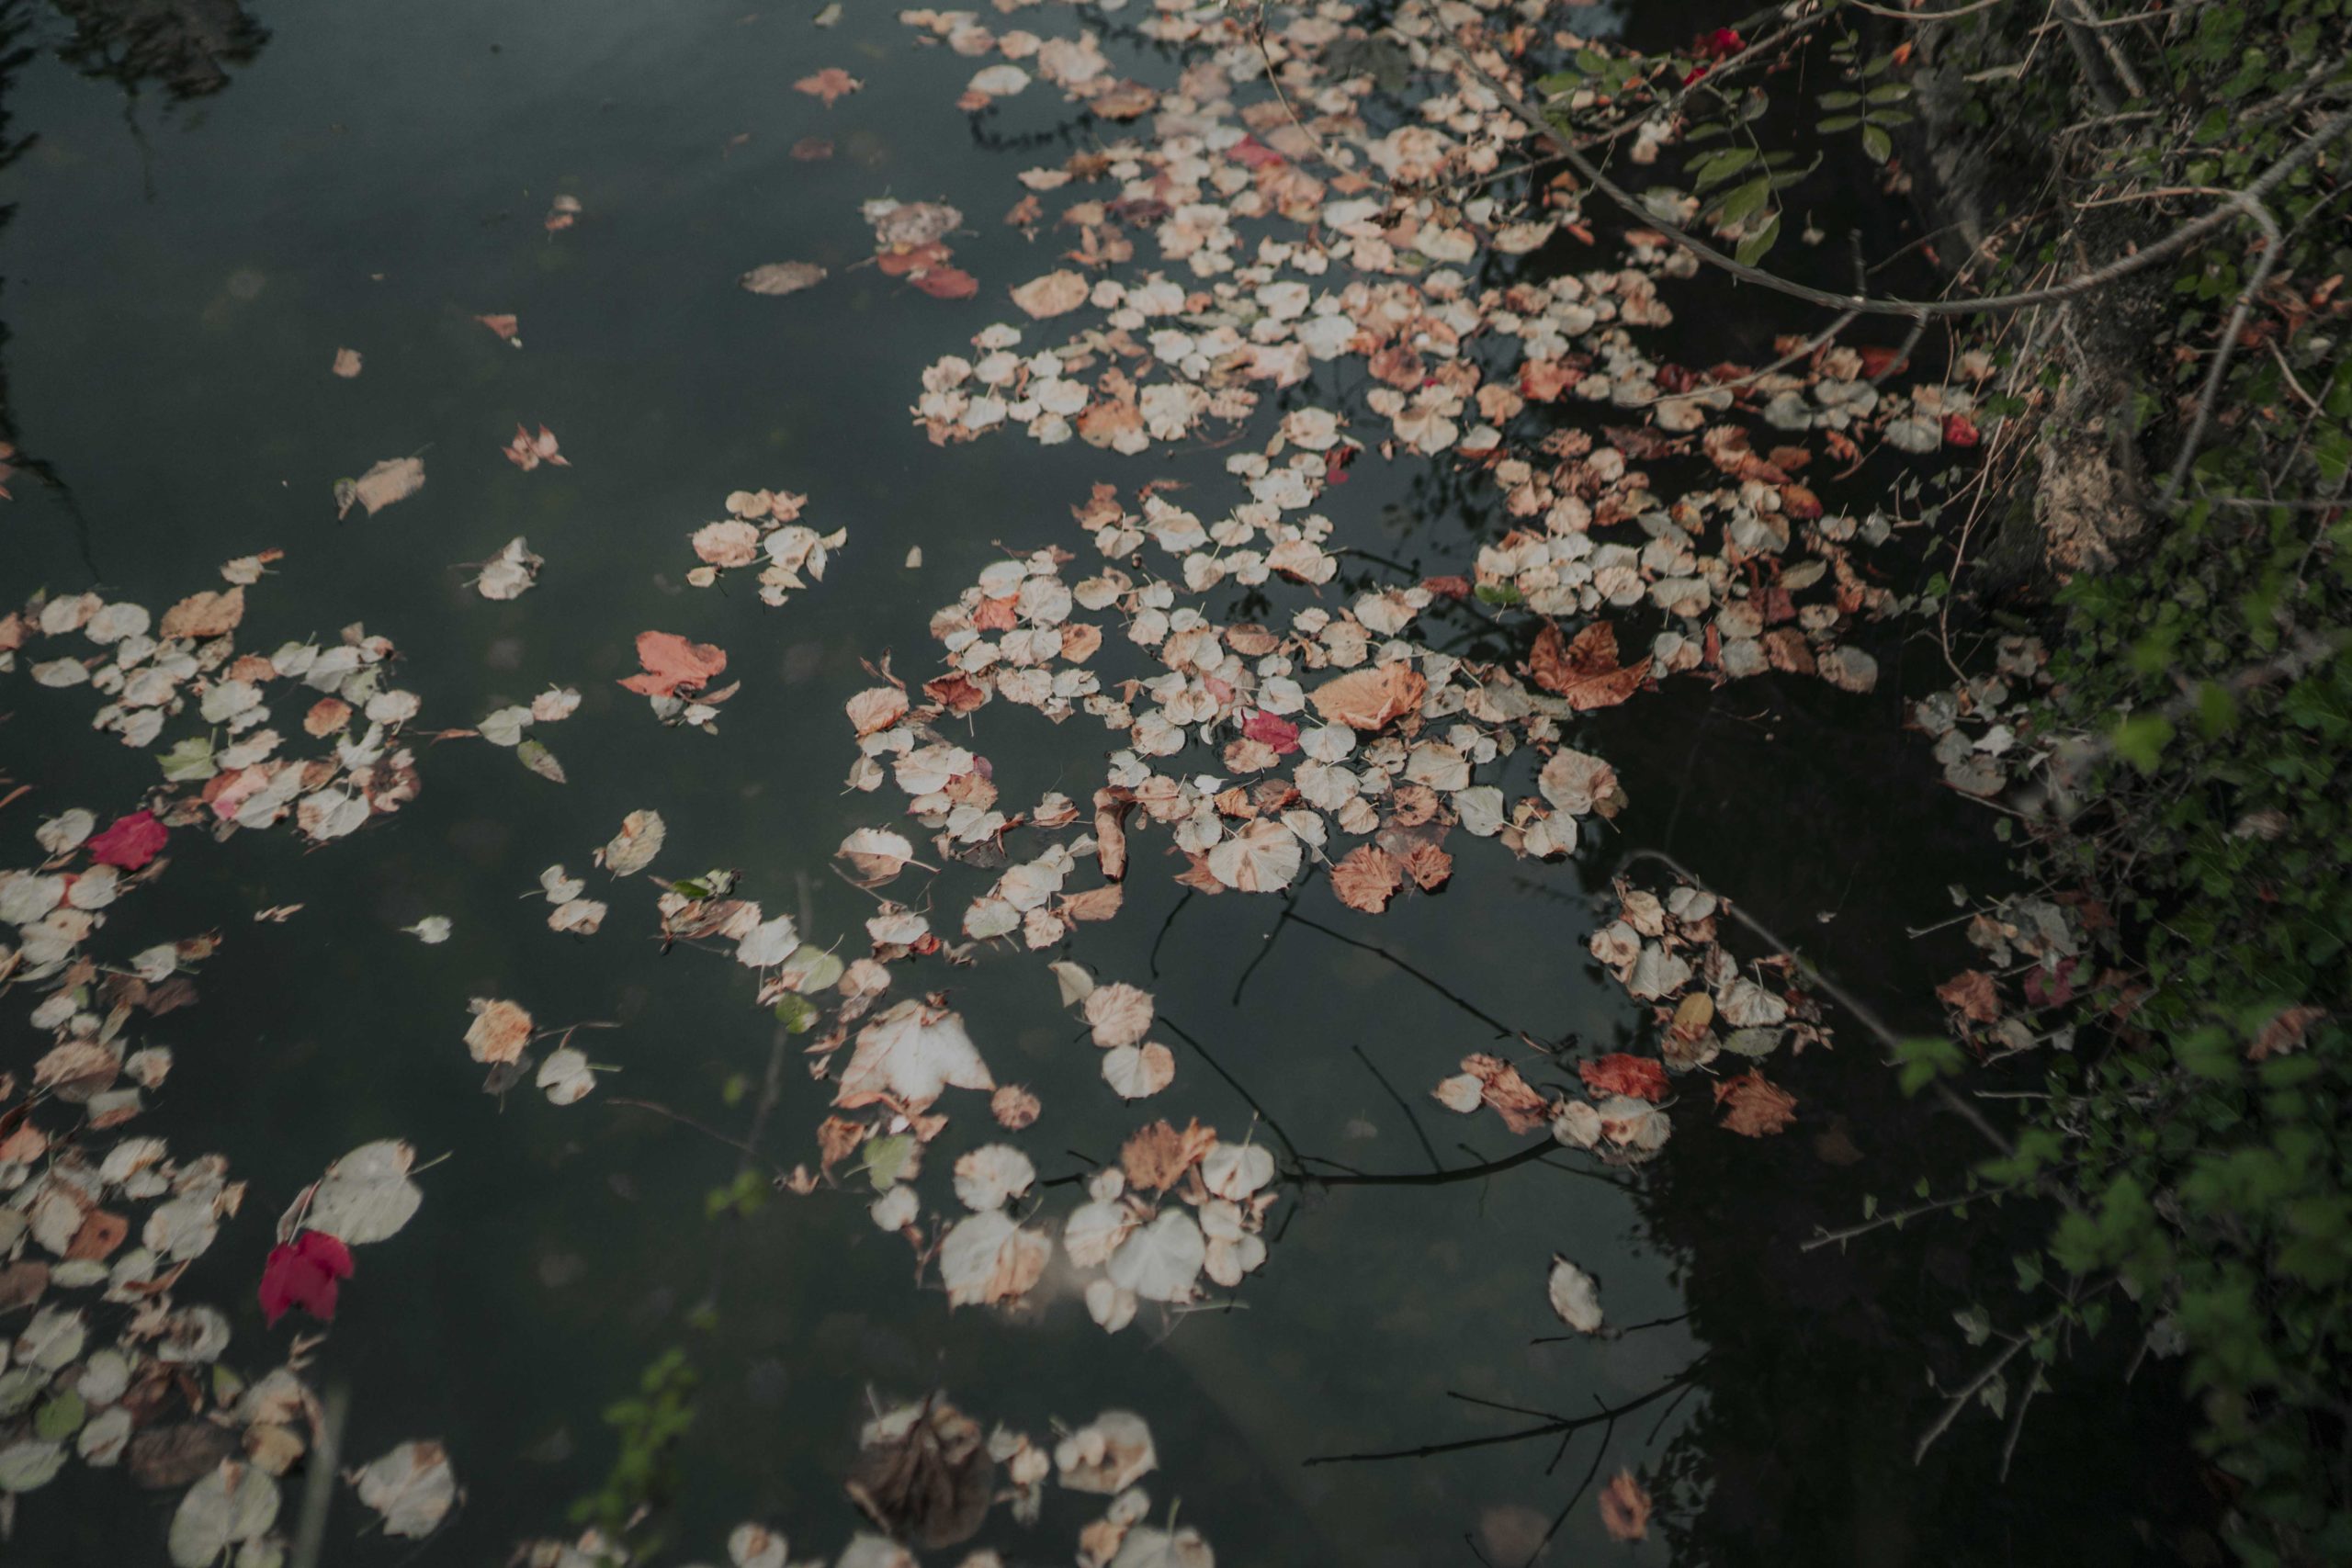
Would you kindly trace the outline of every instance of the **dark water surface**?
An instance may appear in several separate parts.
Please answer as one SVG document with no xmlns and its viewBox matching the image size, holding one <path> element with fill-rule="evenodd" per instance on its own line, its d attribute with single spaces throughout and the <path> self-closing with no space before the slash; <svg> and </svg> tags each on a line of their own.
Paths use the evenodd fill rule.
<svg viewBox="0 0 2352 1568">
<path fill-rule="evenodd" d="M 275 546 L 288 555 L 251 599 L 246 647 L 364 624 L 399 644 L 428 730 L 576 683 L 582 711 L 542 733 L 571 773 L 560 788 L 478 741 L 424 747 L 421 799 L 351 840 L 309 854 L 289 831 L 176 846 L 174 874 L 117 913 L 125 942 L 221 929 L 198 1007 L 165 1020 L 180 1064 L 149 1130 L 229 1153 L 254 1191 L 187 1288 L 238 1309 L 232 1361 L 270 1362 L 253 1293 L 276 1213 L 333 1156 L 366 1139 L 404 1137 L 435 1158 L 423 1213 L 395 1241 L 365 1249 L 313 1380 L 350 1385 L 349 1455 L 432 1436 L 449 1446 L 468 1500 L 422 1547 L 372 1534 L 346 1493 L 324 1562 L 492 1563 L 596 1483 L 612 1453 L 597 1413 L 662 1348 L 683 1345 L 705 1379 L 670 1559 L 722 1561 L 728 1527 L 760 1517 L 828 1561 L 857 1523 L 840 1489 L 866 1397 L 947 1389 L 966 1410 L 1036 1433 L 1123 1406 L 1150 1421 L 1163 1462 L 1146 1485 L 1237 1564 L 1513 1564 L 1591 1467 L 1650 1476 L 1661 1526 L 1639 1547 L 1608 1541 L 1589 1495 L 1568 1514 L 1546 1562 L 2123 1562 L 2172 1553 L 2155 1487 L 2164 1403 L 2111 1383 L 2044 1396 L 2007 1490 L 1994 1485 L 2002 1424 L 1980 1416 L 1913 1470 L 1908 1449 L 1962 1359 L 1949 1317 L 2003 1252 L 1916 1232 L 1800 1257 L 1796 1242 L 1974 1151 L 1890 1091 L 1864 1036 L 1776 1067 L 1804 1116 L 1776 1141 L 1679 1136 L 1661 1162 L 1616 1181 L 1544 1163 L 1471 1182 L 1309 1190 L 1278 1210 L 1281 1238 L 1234 1308 L 1104 1336 L 1067 1292 L 1016 1318 L 948 1309 L 852 1195 L 780 1198 L 749 1220 L 705 1217 L 736 1156 L 695 1130 L 604 1101 L 626 1093 L 740 1132 L 775 1033 L 723 954 L 656 951 L 635 884 L 594 940 L 548 932 L 536 879 L 555 861 L 579 873 L 627 811 L 656 807 L 671 827 L 660 870 L 724 865 L 808 933 L 855 932 L 870 902 L 831 874 L 831 848 L 876 809 L 844 789 L 843 703 L 884 654 L 928 670 L 927 616 L 1003 550 L 1080 541 L 1069 511 L 1096 479 L 1225 482 L 1216 451 L 1125 459 L 1001 437 L 943 452 L 906 419 L 921 367 L 1006 313 L 1001 289 L 1047 269 L 1053 243 L 1001 225 L 1019 170 L 1090 142 L 1096 130 L 1043 85 L 976 122 L 953 105 L 976 62 L 917 44 L 889 6 L 856 0 L 823 32 L 804 5 L 318 1 L 261 8 L 269 37 L 218 93 L 180 101 L 36 55 L 8 83 L 12 133 L 39 137 L 0 176 L 7 419 L 28 458 L 0 516 L 0 594 L 87 589 L 159 607 L 216 581 L 222 559 Z M 1615 762 L 1635 804 L 1600 846 L 1550 866 L 1469 845 L 1449 886 L 1369 920 L 1313 890 L 1284 925 L 1281 899 L 1198 898 L 1151 874 L 1072 953 L 1102 976 L 1135 979 L 1307 1150 L 1378 1172 L 1424 1167 L 1412 1130 L 1367 1061 L 1414 1102 L 1496 1029 L 1631 1045 L 1647 1025 L 1584 952 L 1618 854 L 1665 847 L 1914 1023 L 1944 955 L 1903 934 L 1946 914 L 1945 884 L 1997 875 L 1983 819 L 1944 794 L 1897 729 L 1902 676 L 1938 656 L 1890 634 L 1876 696 L 1753 681 L 1711 694 L 1694 682 L 1592 720 L 1579 742 Z M 1428 572 L 1457 571 L 1500 525 L 1491 489 L 1373 459 L 1323 502 L 1347 542 Z M 1003 1081 L 1027 1081 L 1053 1110 L 1105 1098 L 1039 961 L 936 972 Z M 690 591 L 685 537 L 736 488 L 808 491 L 810 523 L 849 533 L 824 581 L 775 611 L 746 582 Z M 14 847 L 39 812 L 133 800 L 154 762 L 84 729 L 88 703 L 17 680 L 0 749 L 38 797 L 0 819 Z M 514 996 L 545 1021 L 612 1020 L 591 1054 L 623 1069 L 577 1107 L 483 1095 L 459 1043 L 469 995 Z M 172 1499 L 77 1467 L 23 1503 L 12 1563 L 159 1563 Z M 659 728 L 627 692 L 633 634 L 657 626 L 726 647 L 744 684 L 712 736 Z M 980 299 L 934 300 L 874 271 L 860 202 L 881 195 L 956 202 Z M 1093 787 L 1100 732 L 1002 721 L 984 739 L 1010 801 Z M 1690 1393 L 1580 1435 L 1375 1464 L 1303 1465 L 1317 1454 L 1442 1444 L 1528 1424 L 1454 1394 L 1570 1416 L 1625 1404 L 1687 1372 Z M 1610 1341 L 1557 1343 L 1542 1281 L 1555 1252 L 1600 1275 L 1615 1321 L 1675 1320 Z M 1786 323 L 1705 276 L 1671 286 L 1684 326 L 1736 359 Z M 997 1515 L 980 1540 L 1017 1562 L 1060 1562 L 1102 1500 L 1053 1489 L 1032 1532 Z M 334 521 L 334 481 L 419 451 L 430 482 L 373 520 Z M 1153 1111 L 1241 1132 L 1250 1108 L 1190 1051 Z M 1031 1149 L 1049 1179 L 1111 1157 L 1130 1119 L 1074 1116 Z M 465 570 L 520 533 L 548 564 L 517 602 L 484 603 Z M 831 1094 L 788 1058 L 769 1145 L 791 1164 Z M 820 290 L 765 299 L 734 287 L 745 268 L 788 258 L 832 269 Z M 552 426 L 574 467 L 519 473 L 498 450 L 516 421 Z M 1510 1152 L 1496 1126 L 1419 1114 L 1453 1164 Z M 867 84 L 830 110 L 789 84 L 828 64 Z M 1673 38 L 1717 9 L 1677 5 L 1636 23 Z M 67 24 L 18 6 L 30 43 L 56 45 Z M 429 913 L 456 923 L 437 948 L 397 931 Z M 559 192 L 585 209 L 571 232 L 540 228 Z M 469 318 L 518 313 L 519 351 Z M 967 1114 L 933 1165 L 989 1133 Z M 365 354 L 356 380 L 327 374 L 339 345 Z M 787 154 L 808 135 L 837 141 L 829 162 Z M 11 1010 L 9 1066 L 35 1041 Z"/>
</svg>

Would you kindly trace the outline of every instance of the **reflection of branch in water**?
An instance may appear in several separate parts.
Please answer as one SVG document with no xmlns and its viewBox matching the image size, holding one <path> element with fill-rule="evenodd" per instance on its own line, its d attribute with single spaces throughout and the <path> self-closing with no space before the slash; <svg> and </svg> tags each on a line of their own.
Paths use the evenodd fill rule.
<svg viewBox="0 0 2352 1568">
<path fill-rule="evenodd" d="M 1587 1427 L 1612 1423 L 1615 1419 L 1653 1404 L 1691 1382 L 1710 1357 L 1703 1352 L 1672 1379 L 1644 1394 L 1616 1407 L 1602 1406 L 1590 1416 L 1568 1417 L 1553 1415 L 1541 1425 L 1502 1433 L 1424 1445 L 1418 1448 L 1312 1456 L 1301 1461 L 1306 1466 L 1419 1458 L 1522 1441 L 1537 1437 L 1568 1434 Z"/>
<path fill-rule="evenodd" d="M 1282 919 L 1294 921 L 1351 946 L 1374 954 L 1416 978 L 1460 1009 L 1494 1029 L 1499 1036 L 1528 1038 L 1524 1033 L 1504 1023 L 1409 963 L 1380 947 L 1349 936 L 1309 917 L 1287 911 Z"/>
<path fill-rule="evenodd" d="M 1432 1171 L 1442 1171 L 1442 1163 L 1419 1122 L 1412 1107 L 1378 1069 L 1360 1045 L 1351 1045 L 1351 1049 L 1405 1115 L 1413 1133 L 1427 1156 Z"/>
<path fill-rule="evenodd" d="M 1159 976 L 1159 953 L 1177 918 L 1187 906 L 1194 895 L 1195 889 L 1188 887 L 1165 918 L 1149 952 L 1148 964 L 1148 973 L 1155 980 Z"/>
<path fill-rule="evenodd" d="M 606 1105 L 637 1109 L 656 1114 L 685 1126 L 742 1153 L 748 1159 L 766 1164 L 776 1177 L 783 1178 L 788 1174 L 782 1168 L 765 1160 L 749 1144 L 728 1135 L 698 1121 L 654 1101 L 621 1097 L 608 1097 L 604 1101 Z"/>
<path fill-rule="evenodd" d="M 1302 1168 L 1308 1161 L 1282 1126 L 1242 1083 L 1225 1068 L 1206 1048 L 1164 1011 L 1159 1020 L 1172 1032 L 1193 1047 L 1221 1078 L 1238 1093 L 1279 1140 L 1289 1154 L 1295 1168 Z"/>
</svg>

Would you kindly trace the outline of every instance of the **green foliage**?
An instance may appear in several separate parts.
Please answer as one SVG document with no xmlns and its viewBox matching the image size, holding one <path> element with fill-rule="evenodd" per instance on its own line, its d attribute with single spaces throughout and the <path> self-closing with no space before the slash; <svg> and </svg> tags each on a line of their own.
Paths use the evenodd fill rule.
<svg viewBox="0 0 2352 1568">
<path fill-rule="evenodd" d="M 662 1541 L 650 1522 L 671 1500 L 677 1483 L 674 1450 L 695 1420 L 694 1400 L 699 1381 L 683 1348 L 672 1348 L 649 1365 L 641 1374 L 637 1393 L 608 1405 L 602 1418 L 616 1433 L 619 1448 L 614 1464 L 598 1491 L 573 1503 L 569 1513 L 573 1524 L 596 1527 L 609 1540 L 626 1549 L 623 1562 L 656 1555 Z"/>
</svg>

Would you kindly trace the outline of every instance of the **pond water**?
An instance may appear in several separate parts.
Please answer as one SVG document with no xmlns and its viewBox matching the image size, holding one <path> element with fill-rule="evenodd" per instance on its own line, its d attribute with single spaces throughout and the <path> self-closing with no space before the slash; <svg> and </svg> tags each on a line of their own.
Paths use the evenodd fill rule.
<svg viewBox="0 0 2352 1568">
<path fill-rule="evenodd" d="M 1983 815 L 1938 784 L 1900 710 L 1941 656 L 1897 622 L 1859 627 L 1876 687 L 1772 675 L 1712 685 L 1701 675 L 1577 717 L 1572 744 L 1609 760 L 1631 803 L 1551 861 L 1456 835 L 1452 879 L 1375 917 L 1310 879 L 1286 895 L 1210 896 L 1172 882 L 1167 833 L 1136 833 L 1125 907 L 1025 953 L 1016 933 L 971 963 L 917 958 L 884 1001 L 944 990 L 1001 1084 L 1023 1084 L 1046 1114 L 1012 1140 L 1066 1209 L 1145 1121 L 1197 1119 L 1283 1156 L 1264 1265 L 1238 1286 L 1106 1335 L 1081 1299 L 1083 1280 L 1050 1268 L 1017 1306 L 949 1308 L 936 1270 L 871 1218 L 856 1159 L 806 1196 L 767 1190 L 753 1213 L 711 1212 L 745 1165 L 812 1168 L 834 1087 L 725 946 L 662 942 L 646 876 L 610 880 L 590 864 L 624 817 L 657 810 L 668 827 L 653 874 L 718 868 L 819 944 L 861 953 L 877 897 L 926 906 L 943 939 L 994 871 L 955 868 L 962 891 L 863 890 L 834 874 L 833 849 L 857 828 L 899 825 L 928 848 L 890 785 L 848 789 L 856 748 L 842 714 L 885 662 L 917 685 L 938 671 L 931 619 L 993 563 L 1055 545 L 1099 559 L 1074 512 L 1098 483 L 1164 491 L 1207 519 L 1238 500 L 1233 453 L 1262 448 L 1283 407 L 1352 409 L 1366 423 L 1362 361 L 1332 362 L 1244 420 L 1125 455 L 1007 433 L 934 446 L 908 414 L 924 370 L 994 321 L 1024 324 L 1005 291 L 1060 265 L 1076 236 L 1002 223 L 1021 175 L 1128 135 L 1045 82 L 973 115 L 956 106 L 987 61 L 926 41 L 892 6 L 215 1 L 176 9 L 219 81 L 145 57 L 61 57 L 75 24 L 36 6 L 7 12 L 30 53 L 11 67 L 10 135 L 34 138 L 0 175 L 7 434 L 17 470 L 0 504 L 0 592 L 93 592 L 160 613 L 221 584 L 220 563 L 284 551 L 248 590 L 241 651 L 362 626 L 399 648 L 418 796 L 361 832 L 308 844 L 290 827 L 214 840 L 175 830 L 169 874 L 107 912 L 115 956 L 206 931 L 198 1003 L 137 1026 L 173 1072 L 140 1124 L 178 1150 L 220 1149 L 249 1188 L 215 1242 L 176 1283 L 234 1330 L 223 1360 L 249 1376 L 284 1357 L 255 1301 L 275 1217 L 340 1154 L 400 1138 L 436 1162 L 399 1235 L 360 1248 L 304 1377 L 348 1400 L 341 1450 L 355 1464 L 412 1438 L 441 1443 L 465 1489 L 461 1505 L 421 1540 L 390 1538 L 348 1489 L 332 1502 L 323 1562 L 495 1562 L 517 1541 L 574 1535 L 564 1511 L 610 1467 L 615 1438 L 599 1417 L 643 1366 L 682 1348 L 701 1380 L 656 1561 L 725 1561 L 728 1531 L 763 1519 L 830 1562 L 863 1523 L 841 1490 L 874 1408 L 935 1391 L 1051 1448 L 1056 1429 L 1129 1409 L 1150 1424 L 1159 1468 L 1140 1483 L 1164 1528 L 1172 1507 L 1218 1562 L 1370 1564 L 1588 1562 L 2087 1562 L 2170 1558 L 2195 1506 L 2165 1496 L 2174 1416 L 2147 1382 L 2045 1393 L 1998 1487 L 2003 1423 L 1980 1411 L 1917 1468 L 1909 1450 L 1963 1364 L 1950 1314 L 2007 1263 L 1998 1235 L 1881 1232 L 1849 1252 L 1798 1252 L 1815 1226 L 1974 1154 L 1968 1133 L 1893 1093 L 1861 1031 L 1765 1066 L 1799 1108 L 1785 1132 L 1727 1137 L 1702 1079 L 1680 1088 L 1673 1143 L 1645 1165 L 1563 1148 L 1476 1179 L 1354 1183 L 1291 1179 L 1461 1171 L 1525 1148 L 1490 1111 L 1464 1120 L 1431 1100 L 1474 1051 L 1517 1063 L 1541 1093 L 1577 1092 L 1576 1061 L 1612 1050 L 1656 1054 L 1653 1018 L 1587 951 L 1634 850 L 1668 851 L 1906 1023 L 1930 1024 L 1945 952 L 1905 935 L 1951 908 L 1946 885 L 1998 878 Z M 1512 525 L 1498 489 L 1453 455 L 1373 450 L 1317 501 L 1342 558 L 1321 593 L 1280 581 L 1233 614 L 1286 616 L 1302 604 L 1471 570 Z M 87 691 L 9 677 L 0 820 L 17 865 L 40 819 L 86 806 L 101 825 L 157 784 L 155 755 L 90 729 Z M 167 1562 L 176 1490 L 72 1464 L 17 1501 L 11 1562 Z M 845 533 L 821 576 L 763 605 L 748 570 L 697 589 L 689 538 L 738 490 L 805 493 L 804 522 Z M 1083 810 L 1119 740 L 998 704 L 947 728 L 990 761 L 1007 811 L 1059 790 Z M 509 998 L 579 1036 L 600 1074 L 585 1100 L 552 1105 L 526 1079 L 503 1096 L 465 1054 L 468 998 Z M 1152 991 L 1175 1081 L 1136 1106 L 1114 1097 L 1046 961 Z M 1778 333 L 1812 325 L 1715 277 L 1666 277 L 1676 321 L 1653 351 L 1690 363 L 1763 364 Z M 725 649 L 729 697 L 711 734 L 662 724 L 618 681 L 638 668 L 632 639 L 650 627 Z M 976 298 L 934 298 L 876 265 L 863 202 L 949 202 Z M 1000 1508 L 974 1540 L 1010 1562 L 1065 1562 L 1109 1499 L 1048 1482 L 1034 1525 Z M 1168 91 L 1198 54 L 1060 4 L 987 16 L 996 28 L 1103 34 L 1117 73 Z M 1523 660 L 1538 621 L 1476 601 L 1441 603 L 1417 636 L 1468 658 Z M 536 728 L 567 781 L 477 738 L 431 739 L 552 686 L 580 694 L 576 713 Z M 953 1218 L 956 1158 L 1002 1140 L 978 1095 L 943 1103 L 924 1209 Z M 1700 3 L 1561 13 L 1594 37 L 1668 43 L 1729 18 Z M 1573 1336 L 1545 1303 L 1556 1255 L 1599 1280 L 1611 1325 L 1650 1326 Z M 335 489 L 383 459 L 422 455 L 428 479 L 396 503 L 337 520 Z M 554 863 L 612 905 L 592 936 L 548 929 L 541 872 Z M 1657 1501 L 1646 1539 L 1613 1540 L 1594 1499 L 1622 1468 Z M 1627 1406 L 1622 1418 L 1558 1435 L 1364 1463 L 1307 1461 L 1452 1444 Z M 545 558 L 536 587 L 502 603 L 472 585 L 510 538 Z M 1486 256 L 1488 284 L 1612 264 L 1556 242 L 1531 256 Z M 502 449 L 516 423 L 557 432 L 568 465 L 523 468 Z M 6 1066 L 23 1078 L 51 1042 L 11 996 Z M 770 262 L 827 269 L 811 289 L 764 297 L 737 276 Z M 1860 513 L 1901 470 L 1873 466 L 1833 501 Z M 831 104 L 793 85 L 828 66 L 863 81 Z M 1841 220 L 1894 227 L 1891 203 L 1848 192 Z M 1607 412 L 1558 404 L 1555 423 L 1598 432 Z"/>
</svg>

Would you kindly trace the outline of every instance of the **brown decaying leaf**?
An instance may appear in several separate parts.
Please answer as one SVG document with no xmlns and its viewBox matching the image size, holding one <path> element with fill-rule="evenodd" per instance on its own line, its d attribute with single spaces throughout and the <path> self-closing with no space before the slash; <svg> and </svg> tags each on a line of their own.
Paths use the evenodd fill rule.
<svg viewBox="0 0 2352 1568">
<path fill-rule="evenodd" d="M 1648 1520 L 1653 1510 L 1653 1499 L 1629 1469 L 1621 1469 L 1599 1494 L 1599 1506 L 1604 1528 L 1612 1539 L 1622 1541 L 1634 1541 L 1645 1539 Z"/>
<path fill-rule="evenodd" d="M 162 618 L 160 632 L 162 637 L 204 639 L 224 636 L 241 624 L 245 607 L 242 586 L 220 592 L 201 592 L 177 602 Z"/>
<path fill-rule="evenodd" d="M 2265 1022 L 2246 1052 L 2247 1059 L 2258 1062 L 2276 1055 L 2302 1049 L 2310 1029 L 2330 1016 L 2325 1009 L 2312 1004 L 2301 1004 L 2283 1009 Z"/>
<path fill-rule="evenodd" d="M 844 1487 L 856 1505 L 883 1529 L 925 1549 L 944 1549 L 978 1533 L 994 1495 L 995 1467 L 980 1427 L 937 1394 L 925 1402 L 903 1432 L 882 1438 L 862 1451 Z"/>
<path fill-rule="evenodd" d="M 1482 1099 L 1502 1116 L 1508 1129 L 1515 1134 L 1526 1134 L 1549 1125 L 1551 1104 L 1524 1080 L 1514 1066 L 1490 1055 L 1476 1054 L 1462 1059 L 1462 1070 L 1476 1077 L 1482 1086 Z"/>
<path fill-rule="evenodd" d="M 1965 970 L 1939 986 L 1936 992 L 1939 998 L 1972 1021 L 1989 1024 L 1998 1021 L 2002 1011 L 1994 979 L 1989 974 L 1975 970 Z"/>
<path fill-rule="evenodd" d="M 1418 711 L 1428 686 L 1424 676 L 1401 662 L 1354 671 L 1324 683 L 1310 694 L 1310 702 L 1324 720 L 1365 731 L 1376 730 L 1400 716 Z"/>
<path fill-rule="evenodd" d="M 1402 885 L 1405 873 L 1395 856 L 1375 844 L 1359 845 L 1331 867 L 1330 883 L 1333 892 L 1345 906 L 1367 913 L 1381 913 Z"/>
<path fill-rule="evenodd" d="M 1539 686 L 1566 698 L 1571 707 L 1581 711 L 1622 705 L 1639 689 L 1652 664 L 1646 657 L 1632 667 L 1621 666 L 1615 629 L 1609 622 L 1597 621 L 1584 627 L 1573 640 L 1564 640 L 1556 625 L 1546 622 L 1532 651 L 1530 675 Z"/>
<path fill-rule="evenodd" d="M 1747 1074 L 1716 1085 L 1714 1094 L 1717 1104 L 1727 1108 L 1722 1124 L 1730 1131 L 1754 1138 L 1780 1133 L 1794 1120 L 1795 1098 L 1767 1080 L 1758 1070 L 1751 1069 Z"/>
<path fill-rule="evenodd" d="M 1121 1166 L 1130 1184 L 1140 1190 L 1162 1191 L 1181 1181 L 1188 1169 L 1201 1159 L 1216 1142 L 1215 1129 L 1202 1126 L 1194 1118 L 1181 1134 L 1165 1119 L 1136 1131 L 1121 1148 Z"/>
</svg>

